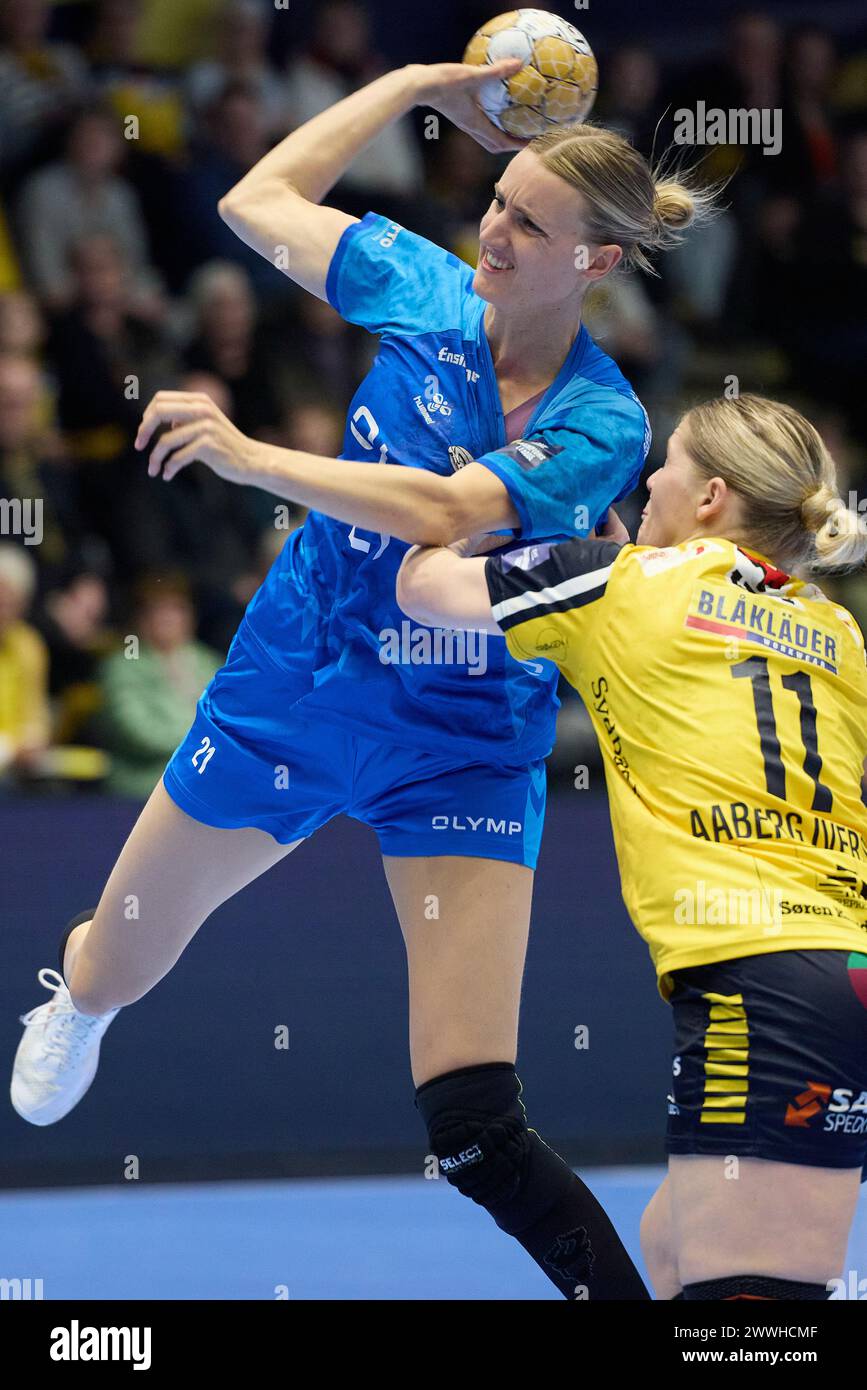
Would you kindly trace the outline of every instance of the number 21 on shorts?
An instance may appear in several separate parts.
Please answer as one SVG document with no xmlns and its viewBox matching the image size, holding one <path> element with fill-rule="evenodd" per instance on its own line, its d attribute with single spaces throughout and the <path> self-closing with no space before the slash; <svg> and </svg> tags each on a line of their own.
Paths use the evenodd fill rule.
<svg viewBox="0 0 867 1390">
<path fill-rule="evenodd" d="M 200 745 L 192 757 L 192 764 L 201 776 L 215 751 L 215 745 L 213 745 L 209 737 L 205 736 L 202 740 Z"/>
</svg>

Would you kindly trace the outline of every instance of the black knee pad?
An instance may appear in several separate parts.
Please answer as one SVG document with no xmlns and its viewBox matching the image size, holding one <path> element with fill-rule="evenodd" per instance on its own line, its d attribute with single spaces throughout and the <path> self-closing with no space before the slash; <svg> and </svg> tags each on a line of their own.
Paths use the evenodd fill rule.
<svg viewBox="0 0 867 1390">
<path fill-rule="evenodd" d="M 519 1191 L 528 1166 L 530 1137 L 520 1096 L 520 1083 L 511 1064 L 493 1063 L 456 1070 L 425 1083 L 416 1093 L 416 1104 L 427 1126 L 433 1153 L 437 1156 L 442 1174 L 461 1192 L 489 1210 L 513 1202 Z"/>
<path fill-rule="evenodd" d="M 830 1297 L 829 1291 L 825 1285 L 790 1280 L 769 1276 L 743 1275 L 724 1277 L 685 1285 L 683 1291 L 684 1300 L 689 1301 L 722 1300 L 726 1301 L 743 1300 L 800 1300 L 823 1301 Z"/>
</svg>

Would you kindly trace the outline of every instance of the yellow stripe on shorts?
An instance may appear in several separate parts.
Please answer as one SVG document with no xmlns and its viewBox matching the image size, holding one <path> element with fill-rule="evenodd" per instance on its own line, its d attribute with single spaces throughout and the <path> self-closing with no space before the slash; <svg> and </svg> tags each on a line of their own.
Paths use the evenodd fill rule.
<svg viewBox="0 0 867 1390">
<path fill-rule="evenodd" d="M 749 1083 L 748 1078 L 749 1030 L 742 994 L 728 996 L 706 991 L 703 997 L 709 1004 L 709 1021 L 704 1040 L 705 1058 L 705 1078 L 704 1095 L 700 1123 L 745 1124 Z"/>
</svg>

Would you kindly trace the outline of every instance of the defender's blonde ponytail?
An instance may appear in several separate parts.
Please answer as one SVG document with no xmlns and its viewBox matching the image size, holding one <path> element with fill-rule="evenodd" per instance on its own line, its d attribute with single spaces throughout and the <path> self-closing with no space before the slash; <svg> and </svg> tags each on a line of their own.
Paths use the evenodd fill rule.
<svg viewBox="0 0 867 1390">
<path fill-rule="evenodd" d="M 679 422 L 685 450 L 704 478 L 720 477 L 743 500 L 744 530 L 754 548 L 776 563 L 792 569 L 829 570 L 856 568 L 867 562 L 867 524 L 839 498 L 834 462 L 815 428 L 793 407 L 748 393 L 737 398 L 712 400 L 688 410 Z"/>
</svg>

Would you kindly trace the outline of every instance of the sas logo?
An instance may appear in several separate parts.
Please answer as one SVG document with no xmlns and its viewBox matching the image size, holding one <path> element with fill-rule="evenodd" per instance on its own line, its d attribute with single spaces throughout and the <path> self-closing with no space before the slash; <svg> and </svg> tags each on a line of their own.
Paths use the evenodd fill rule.
<svg viewBox="0 0 867 1390">
<path fill-rule="evenodd" d="M 830 1133 L 862 1134 L 867 1133 L 867 1090 L 857 1092 L 850 1088 L 835 1088 L 823 1083 L 807 1082 L 807 1089 L 794 1098 L 794 1102 L 787 1105 L 784 1122 L 786 1126 L 809 1127 L 818 1116 L 824 1115 L 823 1132 Z"/>
<path fill-rule="evenodd" d="M 807 1082 L 807 1089 L 794 1098 L 794 1102 L 787 1105 L 784 1122 L 785 1126 L 800 1127 L 808 1127 L 811 1120 L 822 1113 L 831 1096 L 831 1085 L 812 1082 Z"/>
</svg>

